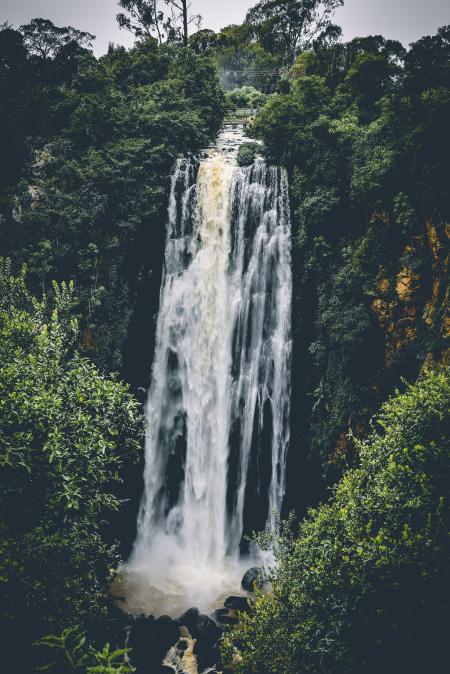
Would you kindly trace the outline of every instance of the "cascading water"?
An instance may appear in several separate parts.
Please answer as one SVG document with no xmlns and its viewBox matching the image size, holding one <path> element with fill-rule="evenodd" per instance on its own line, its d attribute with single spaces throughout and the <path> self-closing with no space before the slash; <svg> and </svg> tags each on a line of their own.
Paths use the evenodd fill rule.
<svg viewBox="0 0 450 674">
<path fill-rule="evenodd" d="M 243 135 L 224 131 L 216 147 L 199 160 L 194 158 L 180 160 L 172 177 L 168 228 L 152 378 L 146 409 L 147 429 L 146 444 L 145 489 L 138 520 L 138 533 L 133 553 L 126 569 L 129 611 L 177 614 L 194 604 L 205 610 L 212 609 L 219 596 L 237 590 L 242 569 L 250 563 L 239 559 L 244 529 L 273 525 L 273 513 L 280 512 L 285 486 L 285 470 L 289 431 L 291 337 L 290 332 L 291 293 L 290 227 L 287 180 L 284 172 L 259 160 L 246 169 L 236 166 L 236 150 Z"/>
</svg>

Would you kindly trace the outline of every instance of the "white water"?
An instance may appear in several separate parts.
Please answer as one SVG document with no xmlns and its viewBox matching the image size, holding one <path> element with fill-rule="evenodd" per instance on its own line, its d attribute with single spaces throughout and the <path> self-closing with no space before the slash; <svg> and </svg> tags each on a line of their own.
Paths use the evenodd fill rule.
<svg viewBox="0 0 450 674">
<path fill-rule="evenodd" d="M 239 590 L 240 576 L 253 560 L 239 558 L 246 516 L 251 524 L 263 514 L 262 525 L 273 526 L 273 513 L 280 512 L 285 486 L 286 455 L 289 437 L 290 362 L 291 350 L 290 323 L 291 300 L 290 229 L 287 181 L 284 173 L 258 159 L 252 167 L 238 168 L 234 157 L 243 134 L 225 131 L 214 148 L 200 161 L 193 158 L 179 161 L 172 178 L 166 250 L 151 383 L 146 408 L 147 430 L 146 442 L 145 489 L 138 520 L 138 536 L 124 575 L 129 611 L 177 615 L 192 605 L 211 611 L 222 596 Z"/>
</svg>

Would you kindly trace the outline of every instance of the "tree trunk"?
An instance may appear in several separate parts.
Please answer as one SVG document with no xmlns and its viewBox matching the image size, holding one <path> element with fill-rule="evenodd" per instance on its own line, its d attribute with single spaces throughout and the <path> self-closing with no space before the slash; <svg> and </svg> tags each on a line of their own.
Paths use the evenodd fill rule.
<svg viewBox="0 0 450 674">
<path fill-rule="evenodd" d="M 188 46 L 188 0 L 182 0 L 183 22 L 183 40 L 184 46 Z"/>
</svg>

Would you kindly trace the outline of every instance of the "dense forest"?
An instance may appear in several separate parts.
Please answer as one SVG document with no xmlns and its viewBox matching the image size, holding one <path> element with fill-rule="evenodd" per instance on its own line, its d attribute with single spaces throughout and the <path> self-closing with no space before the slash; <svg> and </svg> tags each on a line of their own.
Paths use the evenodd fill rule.
<svg viewBox="0 0 450 674">
<path fill-rule="evenodd" d="M 444 672 L 450 655 L 448 632 L 449 582 L 449 380 L 450 96 L 450 25 L 407 46 L 375 34 L 343 42 L 333 13 L 343 0 L 260 0 L 241 23 L 217 32 L 201 28 L 186 2 L 120 1 L 118 24 L 137 38 L 131 50 L 111 44 L 105 56 L 93 56 L 93 35 L 40 18 L 18 28 L 5 22 L 0 28 L 0 451 L 0 561 L 2 660 L 6 671 L 116 674 L 173 672 L 161 665 L 165 640 L 152 636 L 153 659 L 142 659 L 142 645 L 126 640 L 127 616 L 112 602 L 108 589 L 133 540 L 142 483 L 144 425 L 141 394 L 148 387 L 163 264 L 170 176 L 177 157 L 196 156 L 213 143 L 226 118 L 243 108 L 252 110 L 252 122 L 238 156 L 239 166 L 250 166 L 258 153 L 288 172 L 292 226 L 293 307 L 291 437 L 287 463 L 287 491 L 279 531 L 257 536 L 260 545 L 273 551 L 277 564 L 266 573 L 272 585 L 224 636 L 217 671 L 266 674 L 359 674 L 365 672 Z"/>
</svg>

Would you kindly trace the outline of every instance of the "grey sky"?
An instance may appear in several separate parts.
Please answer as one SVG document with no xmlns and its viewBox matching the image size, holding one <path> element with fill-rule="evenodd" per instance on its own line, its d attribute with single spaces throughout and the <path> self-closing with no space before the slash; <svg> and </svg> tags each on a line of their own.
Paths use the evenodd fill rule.
<svg viewBox="0 0 450 674">
<path fill-rule="evenodd" d="M 426 34 L 433 34 L 439 26 L 450 23 L 450 0 L 346 0 L 344 7 L 337 11 L 335 20 L 343 28 L 345 40 L 357 35 L 382 34 L 386 37 L 397 39 L 407 44 Z M 114 16 L 118 10 L 116 0 L 0 0 L 0 23 L 7 20 L 17 26 L 35 17 L 49 18 L 57 25 L 70 25 L 97 35 L 95 46 L 96 53 L 100 54 L 105 52 L 109 41 L 131 46 L 133 39 L 129 34 L 118 29 Z M 216 30 L 225 25 L 242 21 L 248 8 L 257 2 L 254 0 L 192 0 L 195 12 L 202 14 L 204 18 L 203 27 L 208 27 Z"/>
</svg>

